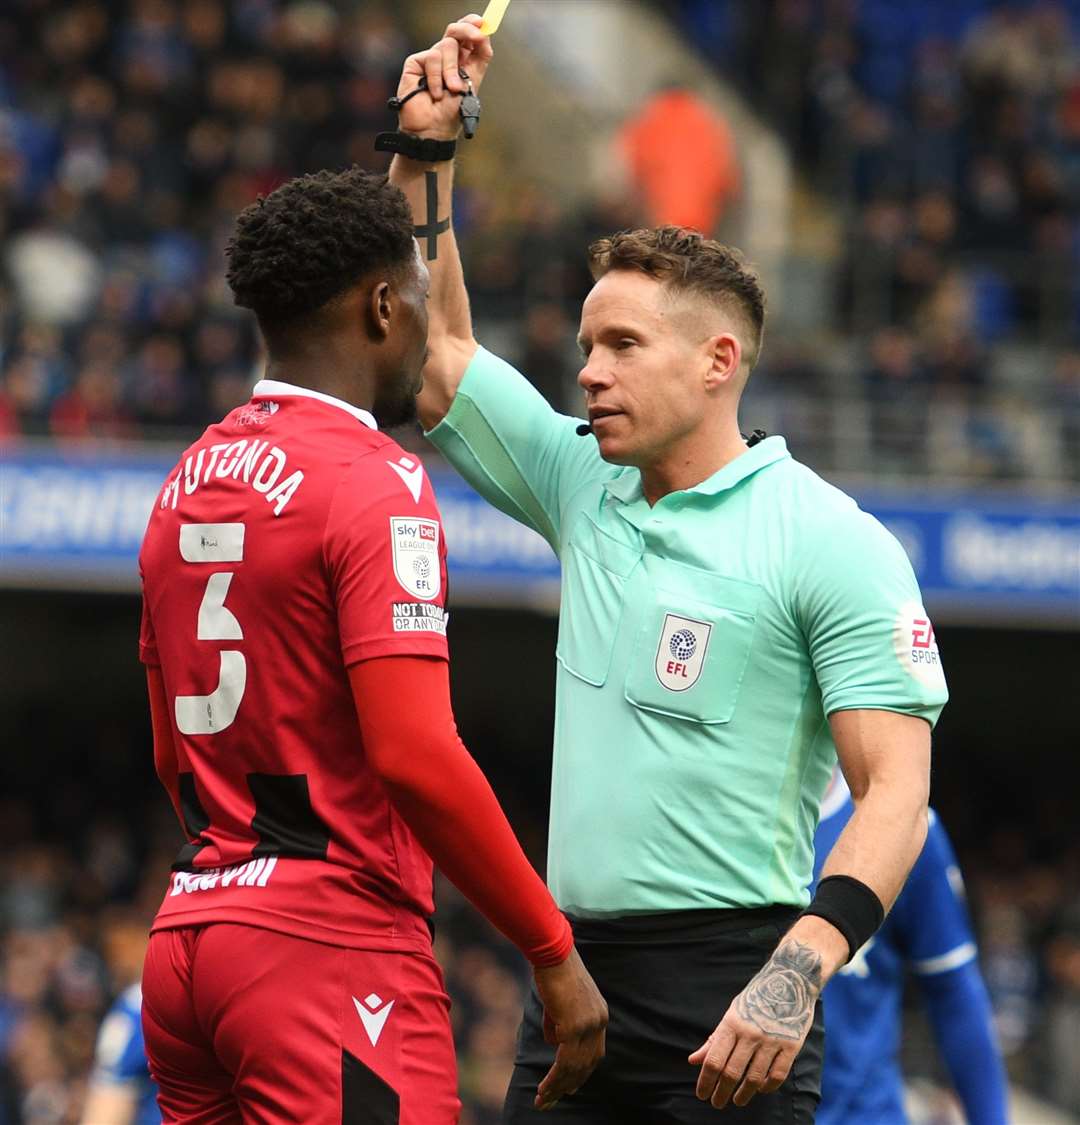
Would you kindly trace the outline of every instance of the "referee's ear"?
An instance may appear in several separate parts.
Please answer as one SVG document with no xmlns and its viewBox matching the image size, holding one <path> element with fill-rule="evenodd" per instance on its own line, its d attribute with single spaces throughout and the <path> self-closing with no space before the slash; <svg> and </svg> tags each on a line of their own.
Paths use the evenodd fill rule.
<svg viewBox="0 0 1080 1125">
<path fill-rule="evenodd" d="M 715 391 L 729 385 L 739 386 L 742 381 L 739 377 L 742 366 L 742 346 L 737 336 L 730 332 L 724 332 L 708 339 L 705 345 L 709 353 L 711 362 L 705 376 L 705 386 L 708 391 Z"/>
</svg>

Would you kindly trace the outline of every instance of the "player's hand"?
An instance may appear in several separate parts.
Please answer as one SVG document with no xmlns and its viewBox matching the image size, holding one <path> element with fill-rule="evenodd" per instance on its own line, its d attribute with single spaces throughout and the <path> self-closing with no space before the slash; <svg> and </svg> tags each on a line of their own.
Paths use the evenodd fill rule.
<svg viewBox="0 0 1080 1125">
<path fill-rule="evenodd" d="M 546 1042 L 557 1047 L 554 1064 L 539 1085 L 534 1105 L 540 1109 L 550 1109 L 561 1097 L 573 1093 L 583 1085 L 604 1056 L 608 1008 L 575 948 L 565 962 L 557 966 L 534 969 L 535 984 L 544 1009 L 544 1034 Z"/>
<path fill-rule="evenodd" d="M 823 986 L 822 956 L 815 948 L 787 935 L 764 967 L 732 1002 L 722 1021 L 702 1046 L 688 1057 L 690 1063 L 701 1067 L 696 1088 L 697 1097 L 719 1109 L 730 1103 L 745 1107 L 757 1093 L 772 1093 L 782 1085 L 812 1026 L 816 1001 Z"/>
<path fill-rule="evenodd" d="M 429 49 L 406 58 L 397 93 L 401 98 L 415 90 L 422 76 L 427 80 L 427 90 L 410 99 L 399 112 L 399 128 L 411 134 L 444 140 L 457 138 L 462 123 L 459 115 L 460 95 L 466 92 L 468 84 L 460 77 L 459 70 L 464 69 L 471 79 L 474 92 L 478 92 L 493 55 L 490 37 L 480 32 L 482 17 L 473 13 L 448 26 L 443 38 Z"/>
</svg>

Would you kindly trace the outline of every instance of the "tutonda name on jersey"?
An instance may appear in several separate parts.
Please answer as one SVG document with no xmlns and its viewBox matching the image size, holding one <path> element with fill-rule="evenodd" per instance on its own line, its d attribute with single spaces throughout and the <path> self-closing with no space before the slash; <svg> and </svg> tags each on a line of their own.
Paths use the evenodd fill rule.
<svg viewBox="0 0 1080 1125">
<path fill-rule="evenodd" d="M 304 473 L 300 469 L 288 474 L 287 456 L 284 451 L 268 442 L 255 439 L 239 439 L 232 442 L 215 444 L 188 456 L 173 478 L 165 484 L 159 507 L 177 509 L 181 494 L 192 495 L 201 487 L 222 483 L 241 482 L 251 487 L 273 506 L 275 516 L 279 516 L 304 480 Z"/>
</svg>

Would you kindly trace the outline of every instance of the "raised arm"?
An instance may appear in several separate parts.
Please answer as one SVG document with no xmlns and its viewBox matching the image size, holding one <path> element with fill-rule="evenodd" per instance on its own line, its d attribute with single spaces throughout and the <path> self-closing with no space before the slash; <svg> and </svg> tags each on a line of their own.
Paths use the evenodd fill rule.
<svg viewBox="0 0 1080 1125">
<path fill-rule="evenodd" d="M 420 419 L 425 429 L 430 430 L 446 415 L 462 377 L 478 346 L 474 337 L 468 298 L 452 222 L 453 160 L 427 161 L 396 155 L 390 168 L 390 180 L 406 194 L 413 212 L 419 249 L 431 275 L 429 307 L 429 358 L 424 370 L 425 386 L 417 401 Z M 440 141 L 456 141 L 461 131 L 460 104 L 468 85 L 458 73 L 463 69 L 468 74 L 474 91 L 478 92 L 493 54 L 490 39 L 479 32 L 481 17 L 474 14 L 448 26 L 444 38 L 429 49 L 406 59 L 397 96 L 403 100 L 425 82 L 427 89 L 409 98 L 399 111 L 399 130 L 412 136 Z"/>
<path fill-rule="evenodd" d="M 581 486 L 616 473 L 602 463 L 594 437 L 581 438 L 578 420 L 558 414 L 520 372 L 480 347 L 474 337 L 469 304 L 452 223 L 453 161 L 411 159 L 403 150 L 434 157 L 447 155 L 445 151 L 416 152 L 416 137 L 436 146 L 454 143 L 461 127 L 462 93 L 468 89 L 458 70 L 468 73 L 473 91 L 478 91 L 492 56 L 490 40 L 479 31 L 481 17 L 473 15 L 449 26 L 442 41 L 406 60 L 399 88 L 399 127 L 407 139 L 395 142 L 398 153 L 391 167 L 390 180 L 404 191 L 413 211 L 419 250 L 430 271 L 428 359 L 424 369 L 424 388 L 417 401 L 419 417 L 433 444 L 485 499 L 545 537 L 557 554 L 562 548 L 562 512 Z M 463 140 L 457 144 L 483 143 Z"/>
</svg>

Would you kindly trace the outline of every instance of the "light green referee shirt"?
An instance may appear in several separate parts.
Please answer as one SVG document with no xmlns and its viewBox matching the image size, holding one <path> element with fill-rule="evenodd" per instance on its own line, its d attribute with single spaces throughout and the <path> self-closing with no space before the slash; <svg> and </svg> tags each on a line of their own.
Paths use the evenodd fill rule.
<svg viewBox="0 0 1080 1125">
<path fill-rule="evenodd" d="M 548 878 L 561 909 L 585 918 L 700 908 L 806 905 L 820 800 L 836 756 L 826 716 L 844 708 L 887 709 L 935 721 L 948 695 L 936 645 L 911 566 L 896 539 L 844 494 L 792 459 L 781 437 L 768 438 L 692 489 L 667 495 L 651 508 L 643 496 L 639 471 L 603 462 L 595 439 L 575 434 L 576 420 L 555 413 L 533 387 L 509 365 L 481 348 L 464 377 L 451 411 L 428 437 L 487 500 L 545 536 L 563 566 Z"/>
</svg>

